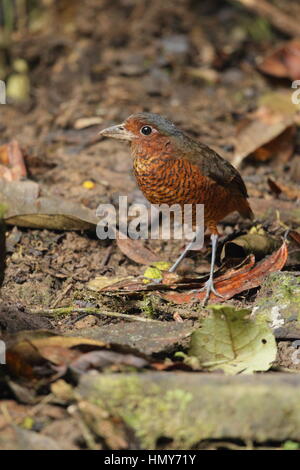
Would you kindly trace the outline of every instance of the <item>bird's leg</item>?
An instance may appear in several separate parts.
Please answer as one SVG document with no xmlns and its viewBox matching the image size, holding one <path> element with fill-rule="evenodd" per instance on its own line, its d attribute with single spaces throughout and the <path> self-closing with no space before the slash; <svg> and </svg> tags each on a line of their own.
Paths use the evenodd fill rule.
<svg viewBox="0 0 300 470">
<path fill-rule="evenodd" d="M 182 253 L 168 271 L 169 272 L 171 273 L 175 271 L 187 254 L 191 249 L 197 237 L 197 235 L 195 235 L 192 241 L 187 245 Z"/>
<path fill-rule="evenodd" d="M 181 255 L 179 256 L 175 262 L 168 271 L 168 272 L 172 273 L 175 272 L 175 271 L 187 254 L 191 249 L 197 238 L 197 232 L 196 234 L 192 240 L 185 248 Z M 152 279 L 152 283 L 150 283 L 154 285 L 156 284 L 160 284 L 162 281 L 162 279 Z"/>
<path fill-rule="evenodd" d="M 211 235 L 212 249 L 211 262 L 209 279 L 206 282 L 204 286 L 200 291 L 206 290 L 206 295 L 203 302 L 204 307 L 207 303 L 209 299 L 211 291 L 215 296 L 221 297 L 224 298 L 221 294 L 217 292 L 214 286 L 213 278 L 215 261 L 217 249 L 218 239 L 218 235 L 219 234 L 214 231 Z"/>
</svg>

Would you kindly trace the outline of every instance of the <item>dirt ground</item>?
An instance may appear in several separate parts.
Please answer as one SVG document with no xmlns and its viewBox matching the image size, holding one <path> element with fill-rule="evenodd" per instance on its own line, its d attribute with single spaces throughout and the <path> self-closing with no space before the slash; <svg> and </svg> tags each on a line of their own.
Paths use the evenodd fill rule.
<svg viewBox="0 0 300 470">
<path fill-rule="evenodd" d="M 260 62 L 276 45 L 288 40 L 288 36 L 257 15 L 226 1 L 197 2 L 192 0 L 139 2 L 132 0 L 91 0 L 69 2 L 65 0 L 46 8 L 46 2 L 32 29 L 13 32 L 10 43 L 0 46 L 0 67 L 4 62 L 7 76 L 13 73 L 14 59 L 22 58 L 28 66 L 27 77 L 30 82 L 29 97 L 21 103 L 8 100 L 8 104 L 0 106 L 0 146 L 16 139 L 22 149 L 29 179 L 39 184 L 44 194 L 82 204 L 94 212 L 100 203 L 117 203 L 119 195 L 127 195 L 130 203 L 144 200 L 133 175 L 129 149 L 124 143 L 97 137 L 101 129 L 120 122 L 134 112 L 149 111 L 167 116 L 188 133 L 214 149 L 229 161 L 234 162 L 239 137 L 249 118 L 259 108 L 261 97 L 274 93 L 291 91 L 290 78 L 274 78 L 262 73 L 257 67 Z M 143 295 L 111 295 L 91 291 L 87 284 L 97 276 L 120 277 L 143 275 L 145 268 L 122 253 L 115 241 L 100 241 L 93 230 L 73 231 L 6 226 L 6 270 L 1 292 L 0 327 L 5 335 L 31 329 L 52 330 L 59 334 L 84 333 L 100 326 L 108 329 L 102 339 L 118 342 L 109 329 L 119 325 L 125 328 L 128 322 L 122 318 L 88 316 L 78 320 L 79 309 L 96 308 L 128 315 L 150 315 Z M 257 224 L 280 242 L 287 229 L 298 230 L 300 218 L 293 212 L 299 207 L 300 157 L 300 130 L 296 125 L 292 130 L 293 140 L 292 150 L 285 141 L 285 149 L 265 159 L 251 153 L 239 167 L 255 209 L 263 205 L 275 211 L 283 205 L 285 209 L 267 217 L 258 211 Z M 181 305 L 152 297 L 150 303 L 155 312 L 154 318 L 170 325 L 182 321 L 186 327 L 193 327 L 200 317 L 208 313 L 197 304 L 187 303 Z M 59 433 L 68 435 L 76 418 L 55 403 L 46 404 L 37 421 L 45 436 L 55 437 Z M 188 276 L 200 276 L 208 273 L 211 251 L 208 240 L 205 249 L 190 255 L 182 265 L 181 274 Z M 144 243 L 160 260 L 173 262 L 184 246 L 184 241 L 149 241 Z M 246 233 L 252 224 L 233 215 L 220 224 L 223 242 L 237 235 Z M 297 275 L 300 270 L 299 239 L 295 234 L 289 241 L 289 257 L 284 270 Z M 229 301 L 229 305 L 254 308 L 258 291 L 258 286 L 242 291 Z M 278 368 L 294 368 L 290 361 L 290 342 L 279 338 Z M 7 397 L 10 416 L 26 414 L 31 405 L 14 402 L 7 387 L 2 399 Z M 66 445 L 71 449 L 88 447 L 85 433 L 76 428 Z M 161 360 L 171 356 L 176 349 L 171 340 L 164 348 L 149 348 L 149 354 Z M 52 316 L 45 311 L 61 307 L 73 307 L 68 315 Z M 296 16 L 300 14 L 298 2 L 289 2 Z M 122 433 L 127 436 L 127 448 L 135 448 L 124 427 Z M 224 446 L 205 442 L 199 447 L 216 448 Z M 289 190 L 273 192 L 276 184 Z M 228 441 L 225 448 L 244 444 Z M 110 443 L 107 430 L 105 448 L 115 445 Z M 283 1 L 274 3 L 284 10 L 286 5 Z M 178 349 L 185 350 L 184 341 Z M 257 148 L 261 147 L 259 135 Z"/>
</svg>

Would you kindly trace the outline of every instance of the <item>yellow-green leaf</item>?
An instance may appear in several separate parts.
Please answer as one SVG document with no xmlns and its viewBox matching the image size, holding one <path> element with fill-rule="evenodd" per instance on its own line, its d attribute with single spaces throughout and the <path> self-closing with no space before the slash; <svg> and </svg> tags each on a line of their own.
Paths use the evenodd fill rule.
<svg viewBox="0 0 300 470">
<path fill-rule="evenodd" d="M 225 373 L 232 374 L 242 373 L 246 374 L 250 374 L 256 371 L 264 371 L 268 370 L 275 359 L 277 351 L 275 339 L 271 330 L 263 320 L 256 321 L 249 318 L 250 310 L 246 309 L 236 309 L 230 306 L 215 305 L 210 307 L 212 311 L 211 315 L 203 320 L 201 327 L 192 334 L 189 357 L 197 358 L 199 367 L 205 368 L 209 370 L 222 369 Z"/>
</svg>

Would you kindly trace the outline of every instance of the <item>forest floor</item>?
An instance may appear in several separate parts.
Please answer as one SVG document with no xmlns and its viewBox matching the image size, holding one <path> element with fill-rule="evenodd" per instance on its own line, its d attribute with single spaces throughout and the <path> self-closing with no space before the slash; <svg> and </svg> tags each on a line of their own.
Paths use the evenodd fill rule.
<svg viewBox="0 0 300 470">
<path fill-rule="evenodd" d="M 185 297 L 193 282 L 208 274 L 211 251 L 208 237 L 203 249 L 188 256 L 178 272 L 186 286 L 174 285 L 165 290 L 151 290 L 140 280 L 149 264 L 149 256 L 158 261 L 174 262 L 186 241 L 147 240 L 140 244 L 123 245 L 111 240 L 100 241 L 95 234 L 95 211 L 100 204 L 118 204 L 119 195 L 127 196 L 129 205 L 144 200 L 133 175 L 129 148 L 125 143 L 97 137 L 101 129 L 120 122 L 134 112 L 148 111 L 164 115 L 193 137 L 208 145 L 239 168 L 245 182 L 256 218 L 254 225 L 233 214 L 220 223 L 221 241 L 217 254 L 221 275 L 235 266 L 248 266 L 249 277 L 237 278 L 238 286 L 232 295 L 230 281 L 225 304 L 234 312 L 246 308 L 252 313 L 260 309 L 269 322 L 278 320 L 280 328 L 273 328 L 277 344 L 277 355 L 267 376 L 297 372 L 299 366 L 293 355 L 297 351 L 292 343 L 300 338 L 299 315 L 300 225 L 300 141 L 298 109 L 291 102 L 291 82 L 300 70 L 300 60 L 292 66 L 298 71 L 278 77 L 267 62 L 264 74 L 259 64 L 279 45 L 291 39 L 263 19 L 228 2 L 194 2 L 165 0 L 162 7 L 160 2 L 104 1 L 87 0 L 83 2 L 64 2 L 39 17 L 40 24 L 25 32 L 13 32 L 11 43 L 0 52 L 9 78 L 13 74 L 30 81 L 29 95 L 22 103 L 11 102 L 1 106 L 0 127 L 0 160 L 10 142 L 17 141 L 26 167 L 29 190 L 49 199 L 51 207 L 61 203 L 57 212 L 62 218 L 51 223 L 39 214 L 29 222 L 16 202 L 24 180 L 3 183 L 14 219 L 6 219 L 6 266 L 1 290 L 0 331 L 10 347 L 9 368 L 2 377 L 0 416 L 0 448 L 100 448 L 177 447 L 210 448 L 281 447 L 287 442 L 300 440 L 300 431 L 279 434 L 263 431 L 258 437 L 239 428 L 227 433 L 222 429 L 185 435 L 179 426 L 174 433 L 162 423 L 153 430 L 142 423 L 151 421 L 151 414 L 126 421 L 128 410 L 119 412 L 119 397 L 106 408 L 104 397 L 94 423 L 91 418 L 95 411 L 89 378 L 85 378 L 75 393 L 80 377 L 90 369 L 104 370 L 111 383 L 101 385 L 103 396 L 107 397 L 120 371 L 120 380 L 130 373 L 147 381 L 147 373 L 178 378 L 178 389 L 186 374 L 204 375 L 205 367 L 194 368 L 174 355 L 187 352 L 190 336 L 211 310 Z M 249 252 L 224 258 L 222 251 L 224 243 L 248 233 L 252 225 L 261 236 L 263 246 L 253 262 L 262 266 L 258 276 L 250 269 Z M 111 354 L 84 365 L 72 364 L 94 348 Z M 27 65 L 28 71 L 14 71 L 13 63 L 20 57 Z M 172 395 L 164 408 L 189 399 Z M 287 229 L 288 257 L 280 249 Z M 74 230 L 66 230 L 66 212 L 72 218 Z M 190 409 L 179 418 L 189 422 Z M 90 210 L 85 215 L 78 216 L 81 206 Z M 169 292 L 178 293 L 177 297 L 166 299 Z M 74 204 L 68 210 L 64 206 L 66 200 Z M 218 380 L 218 373 L 209 372 L 213 380 Z M 95 278 L 100 278 L 101 286 L 95 287 Z M 291 2 L 296 16 L 299 6 Z M 87 218 L 88 229 L 82 229 Z M 56 344 L 50 338 L 61 338 Z M 284 2 L 276 2 L 281 9 Z"/>
</svg>

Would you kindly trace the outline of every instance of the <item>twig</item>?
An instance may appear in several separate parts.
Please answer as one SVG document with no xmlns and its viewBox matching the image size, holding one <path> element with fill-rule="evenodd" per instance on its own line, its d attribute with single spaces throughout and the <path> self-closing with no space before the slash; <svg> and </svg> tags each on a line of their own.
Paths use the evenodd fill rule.
<svg viewBox="0 0 300 470">
<path fill-rule="evenodd" d="M 131 315 L 124 314 L 116 312 L 105 311 L 98 308 L 90 307 L 76 307 L 72 306 L 70 307 L 66 307 L 47 309 L 40 309 L 30 310 L 29 313 L 46 315 L 54 317 L 56 316 L 65 315 L 72 313 L 80 313 L 88 315 L 93 315 L 101 317 L 106 316 L 116 318 L 120 318 L 125 319 L 131 321 L 150 322 L 161 323 L 159 320 L 155 320 L 147 318 L 141 316 Z"/>
<path fill-rule="evenodd" d="M 97 444 L 92 432 L 87 425 L 84 420 L 81 412 L 76 405 L 72 405 L 68 407 L 68 411 L 71 416 L 76 419 L 76 423 L 78 426 L 89 450 L 99 450 L 99 444 Z"/>
<path fill-rule="evenodd" d="M 109 260 L 112 252 L 113 246 L 113 244 L 111 244 L 107 249 L 103 258 L 100 264 L 99 268 L 101 269 L 105 267 Z"/>
<path fill-rule="evenodd" d="M 250 10 L 267 19 L 272 25 L 286 34 L 290 36 L 300 36 L 300 27 L 299 20 L 289 16 L 274 5 L 271 4 L 265 0 L 234 0 L 235 2 L 240 4 Z"/>
<path fill-rule="evenodd" d="M 72 287 L 73 286 L 72 281 L 71 283 L 67 285 L 67 286 L 57 297 L 51 306 L 52 309 L 56 307 L 62 300 Z"/>
</svg>

